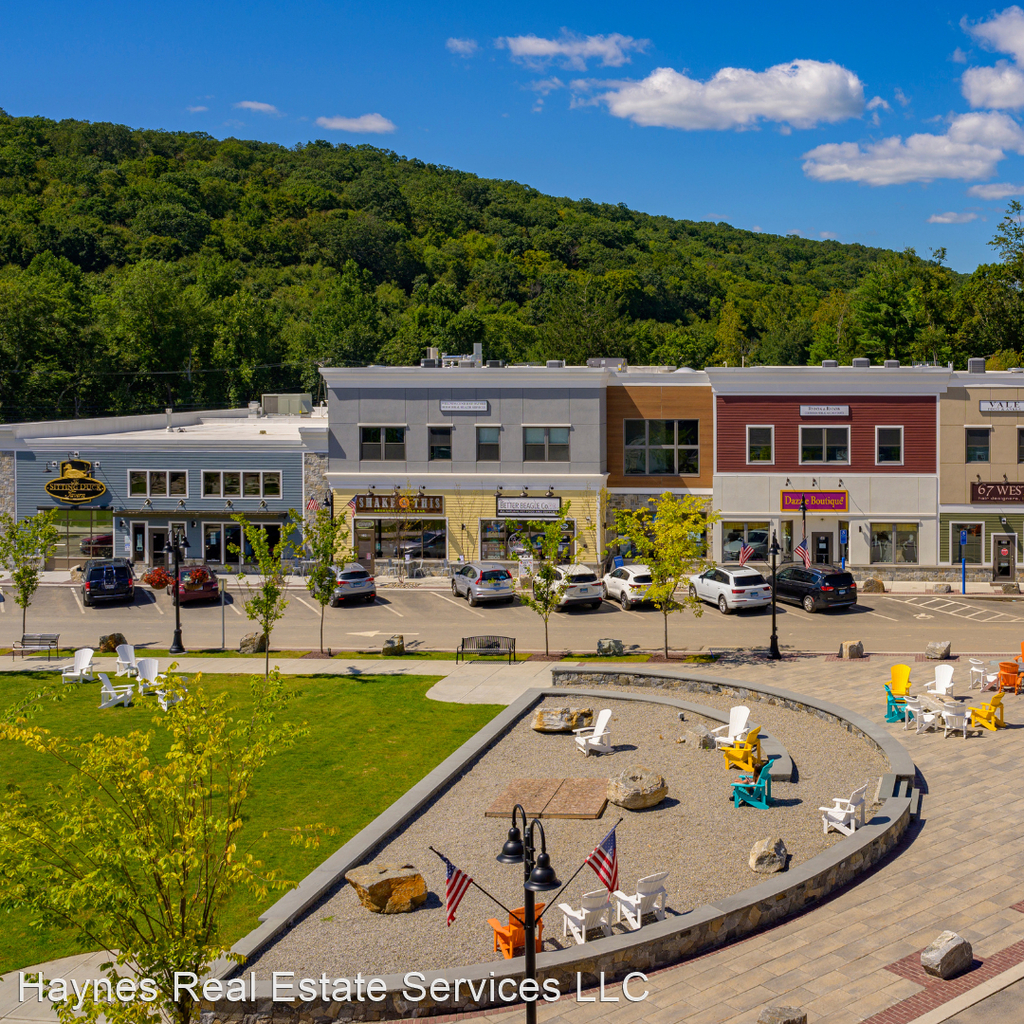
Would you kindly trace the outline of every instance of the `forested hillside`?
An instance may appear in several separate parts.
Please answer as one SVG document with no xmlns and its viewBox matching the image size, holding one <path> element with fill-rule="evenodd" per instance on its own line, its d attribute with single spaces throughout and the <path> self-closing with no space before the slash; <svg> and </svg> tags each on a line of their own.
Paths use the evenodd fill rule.
<svg viewBox="0 0 1024 1024">
<path fill-rule="evenodd" d="M 6 421 L 240 404 L 274 389 L 319 389 L 318 364 L 416 363 L 429 345 L 459 353 L 482 341 L 485 357 L 519 361 L 621 354 L 634 363 L 800 363 L 853 355 L 964 362 L 972 354 L 1013 361 L 1020 348 L 1020 238 L 1012 217 L 1001 228 L 1003 260 L 965 277 L 914 254 L 735 230 L 728 225 L 674 220 L 611 205 L 550 197 L 517 182 L 488 180 L 372 147 L 313 142 L 296 147 L 83 122 L 9 117 L 0 110 L 0 415 Z"/>
</svg>

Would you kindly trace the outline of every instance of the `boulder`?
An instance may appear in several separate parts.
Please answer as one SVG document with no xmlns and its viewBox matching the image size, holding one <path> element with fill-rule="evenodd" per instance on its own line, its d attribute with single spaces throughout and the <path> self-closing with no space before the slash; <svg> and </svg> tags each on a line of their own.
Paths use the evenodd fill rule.
<svg viewBox="0 0 1024 1024">
<path fill-rule="evenodd" d="M 266 634 L 255 632 L 243 635 L 239 642 L 239 652 L 245 654 L 264 653 L 267 649 L 268 640 Z"/>
<path fill-rule="evenodd" d="M 1008 582 L 1000 584 L 1001 592 L 1007 594 L 1020 594 L 1019 584 L 1015 582 Z"/>
<path fill-rule="evenodd" d="M 630 810 L 641 809 L 657 805 L 667 796 L 668 788 L 663 777 L 645 766 L 633 765 L 625 769 L 617 776 L 609 780 L 607 790 L 607 797 L 610 802 Z"/>
<path fill-rule="evenodd" d="M 564 707 L 558 708 L 549 707 L 537 709 L 531 726 L 535 731 L 550 733 L 566 733 L 578 728 L 583 728 L 593 724 L 593 712 L 591 708 Z"/>
<path fill-rule="evenodd" d="M 382 649 L 382 654 L 386 656 L 396 656 L 405 654 L 404 635 L 398 634 L 392 636 L 384 642 Z"/>
<path fill-rule="evenodd" d="M 427 889 L 422 876 L 413 865 L 377 862 L 355 868 L 346 873 L 345 878 L 352 886 L 363 906 L 371 912 L 389 914 L 410 912 L 427 900 Z"/>
<path fill-rule="evenodd" d="M 624 649 L 622 641 L 617 639 L 599 639 L 597 642 L 597 655 L 620 656 L 624 654 Z"/>
<path fill-rule="evenodd" d="M 847 641 L 841 643 L 838 656 L 841 659 L 847 660 L 860 659 L 864 657 L 863 641 Z"/>
<path fill-rule="evenodd" d="M 965 971 L 971 966 L 973 959 L 973 952 L 971 944 L 953 931 L 948 930 L 941 933 L 922 951 L 921 958 L 922 967 L 927 974 L 947 980 Z"/>
<path fill-rule="evenodd" d="M 762 1010 L 757 1020 L 758 1024 L 807 1024 L 807 1012 L 796 1007 L 776 1006 L 774 1007 L 767 1007 Z"/>
<path fill-rule="evenodd" d="M 77 565 L 71 568 L 69 572 L 69 579 L 72 584 L 77 584 L 83 582 L 83 566 Z"/>
<path fill-rule="evenodd" d="M 715 744 L 714 739 L 709 729 L 701 723 L 694 723 L 683 735 L 680 741 L 697 749 L 706 749 L 711 750 L 715 749 Z"/>
<path fill-rule="evenodd" d="M 926 592 L 934 593 L 947 594 L 952 592 L 952 588 L 950 584 L 946 583 L 939 583 L 935 584 L 932 584 L 926 587 Z"/>
<path fill-rule="evenodd" d="M 752 870 L 759 873 L 770 874 L 776 873 L 785 869 L 788 855 L 786 847 L 782 839 L 777 837 L 770 837 L 755 843 L 751 849 L 749 859 L 749 865 Z"/>
<path fill-rule="evenodd" d="M 927 644 L 925 650 L 925 655 L 928 660 L 945 660 L 950 658 L 951 641 L 932 641 Z"/>
<path fill-rule="evenodd" d="M 115 653 L 117 646 L 126 645 L 127 641 L 123 633 L 116 632 L 106 635 L 101 635 L 96 653 L 100 654 L 111 653 Z"/>
<path fill-rule="evenodd" d="M 875 578 L 868 578 L 861 583 L 859 587 L 861 593 L 885 593 L 885 586 L 882 580 Z"/>
</svg>

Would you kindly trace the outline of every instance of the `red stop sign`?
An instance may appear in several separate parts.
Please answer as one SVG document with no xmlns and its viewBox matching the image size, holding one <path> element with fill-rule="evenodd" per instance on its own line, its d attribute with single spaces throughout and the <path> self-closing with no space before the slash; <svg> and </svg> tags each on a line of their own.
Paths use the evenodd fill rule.
<svg viewBox="0 0 1024 1024">
<path fill-rule="evenodd" d="M 1002 556 L 1007 556 L 1008 554 L 1008 549 L 1006 548 L 1002 548 L 1000 552 Z"/>
</svg>

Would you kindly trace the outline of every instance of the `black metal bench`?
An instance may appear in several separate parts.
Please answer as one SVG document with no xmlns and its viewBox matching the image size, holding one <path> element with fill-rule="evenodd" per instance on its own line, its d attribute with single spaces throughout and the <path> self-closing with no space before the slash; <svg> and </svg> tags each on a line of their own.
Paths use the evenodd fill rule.
<svg viewBox="0 0 1024 1024">
<path fill-rule="evenodd" d="M 469 654 L 508 656 L 508 663 L 511 664 L 515 656 L 515 638 L 491 635 L 464 637 L 456 652 L 456 662 L 458 664 L 460 653 L 464 659 Z"/>
<path fill-rule="evenodd" d="M 32 653 L 46 651 L 49 660 L 54 651 L 60 658 L 59 638 L 60 634 L 36 633 L 26 633 L 18 640 L 14 641 L 12 655 Z"/>
</svg>

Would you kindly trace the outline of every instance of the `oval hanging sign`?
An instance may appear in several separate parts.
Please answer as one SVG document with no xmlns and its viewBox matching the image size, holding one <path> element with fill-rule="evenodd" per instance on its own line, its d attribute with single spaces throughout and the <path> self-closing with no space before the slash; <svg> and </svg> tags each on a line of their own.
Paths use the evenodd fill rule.
<svg viewBox="0 0 1024 1024">
<path fill-rule="evenodd" d="M 61 476 L 46 483 L 43 487 L 52 498 L 72 504 L 79 504 L 91 501 L 102 496 L 107 491 L 104 483 L 91 477 L 92 463 L 86 460 L 72 459 L 61 462 Z"/>
</svg>

